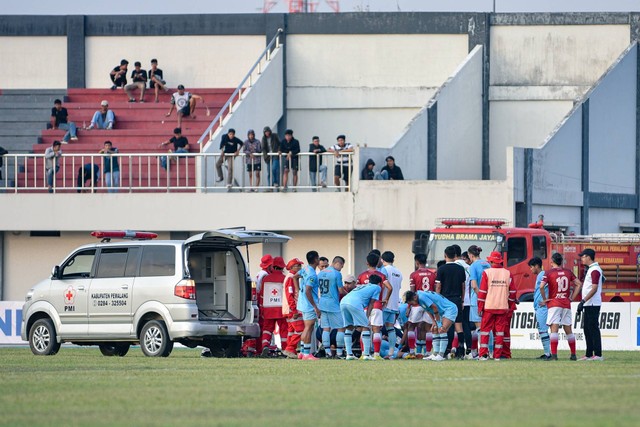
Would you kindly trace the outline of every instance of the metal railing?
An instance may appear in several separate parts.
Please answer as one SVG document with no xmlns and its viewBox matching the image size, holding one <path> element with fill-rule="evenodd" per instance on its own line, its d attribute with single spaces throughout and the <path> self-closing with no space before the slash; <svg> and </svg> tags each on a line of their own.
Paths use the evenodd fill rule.
<svg viewBox="0 0 640 427">
<path fill-rule="evenodd" d="M 354 156 L 351 152 L 338 156 L 333 153 L 316 154 L 310 153 L 297 154 L 297 162 L 283 154 L 270 154 L 268 164 L 261 154 L 253 158 L 261 161 L 247 163 L 247 155 L 243 153 L 229 156 L 219 162 L 222 153 L 140 153 L 103 155 L 99 154 L 64 154 L 58 158 L 58 170 L 53 176 L 51 193 L 110 192 L 130 193 L 137 192 L 175 192 L 268 191 L 351 191 Z M 44 154 L 6 154 L 4 158 L 4 171 L 11 174 L 4 174 L 4 181 L 0 181 L 0 192 L 15 193 L 48 192 L 49 188 L 47 180 L 47 170 Z M 323 165 L 314 173 L 309 172 L 309 164 L 312 157 Z M 113 170 L 117 158 L 118 174 L 105 174 L 105 166 Z M 298 180 L 297 185 L 293 184 L 296 165 Z M 334 180 L 337 171 L 341 176 L 337 185 Z M 218 162 L 222 173 L 220 177 L 216 171 Z M 166 160 L 166 170 L 162 165 L 163 156 Z M 279 168 L 272 167 L 275 162 L 279 162 Z M 326 169 L 326 179 L 322 171 Z"/>
<path fill-rule="evenodd" d="M 280 35 L 284 31 L 278 28 L 276 34 L 247 73 L 233 93 L 222 107 L 219 112 L 206 129 L 198 140 L 198 144 L 202 147 L 202 144 L 207 142 L 212 139 L 216 126 L 221 127 L 225 118 L 232 113 L 236 98 L 239 103 L 242 99 L 243 91 L 247 82 L 249 88 L 253 86 L 253 75 L 256 70 L 258 77 L 262 72 L 262 61 L 270 62 L 271 58 L 272 50 L 276 49 L 280 47 Z"/>
</svg>

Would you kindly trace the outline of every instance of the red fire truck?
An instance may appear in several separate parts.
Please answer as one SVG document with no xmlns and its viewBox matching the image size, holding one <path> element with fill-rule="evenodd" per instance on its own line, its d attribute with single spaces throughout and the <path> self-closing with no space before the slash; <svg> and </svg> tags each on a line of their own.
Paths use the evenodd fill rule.
<svg viewBox="0 0 640 427">
<path fill-rule="evenodd" d="M 536 277 L 529 272 L 528 260 L 536 256 L 541 258 L 545 269 L 549 268 L 550 256 L 555 252 L 559 252 L 565 256 L 565 268 L 571 269 L 578 278 L 583 279 L 586 268 L 581 265 L 578 255 L 586 247 L 596 250 L 596 260 L 603 270 L 606 279 L 603 289 L 603 301 L 621 302 L 640 301 L 640 234 L 607 234 L 587 236 L 566 236 L 560 233 L 551 233 L 544 229 L 542 219 L 526 228 L 505 227 L 507 221 L 498 219 L 462 218 L 441 219 L 441 225 L 430 232 L 428 239 L 422 238 L 414 241 L 413 253 L 426 253 L 428 265 L 434 268 L 439 260 L 443 259 L 444 250 L 448 245 L 457 244 L 465 251 L 472 245 L 477 245 L 483 248 L 481 257 L 486 258 L 492 250 L 501 252 L 506 261 L 506 267 L 510 270 L 518 291 L 517 295 L 520 301 L 532 301 Z"/>
</svg>

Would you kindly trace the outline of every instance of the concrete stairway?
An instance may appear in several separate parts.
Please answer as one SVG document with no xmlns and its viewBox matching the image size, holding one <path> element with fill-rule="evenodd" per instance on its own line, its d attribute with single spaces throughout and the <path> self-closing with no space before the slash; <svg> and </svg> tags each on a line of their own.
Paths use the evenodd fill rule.
<svg viewBox="0 0 640 427">
<path fill-rule="evenodd" d="M 175 109 L 170 118 L 165 116 L 170 107 L 169 101 L 171 92 L 161 93 L 159 103 L 153 102 L 154 94 L 147 91 L 145 95 L 145 103 L 129 103 L 122 90 L 88 89 L 69 89 L 66 101 L 63 105 L 69 111 L 69 120 L 75 122 L 78 127 L 78 140 L 62 146 L 64 163 L 56 177 L 57 192 L 75 191 L 68 188 L 76 186 L 74 171 L 80 167 L 82 161 L 89 163 L 91 158 L 79 159 L 64 158 L 64 154 L 97 154 L 106 140 L 110 140 L 120 153 L 125 154 L 146 153 L 155 155 L 148 158 L 136 159 L 121 159 L 120 167 L 123 186 L 133 180 L 133 186 L 145 186 L 154 187 L 170 185 L 195 185 L 195 159 L 181 159 L 179 172 L 183 179 L 187 173 L 190 178 L 177 180 L 176 176 L 169 177 L 163 169 L 158 167 L 158 155 L 165 153 L 173 146 L 168 145 L 162 148 L 157 145 L 173 137 L 173 129 L 178 125 Z M 190 92 L 202 96 L 210 110 L 211 115 L 207 116 L 205 107 L 198 101 L 195 117 L 182 120 L 182 133 L 189 140 L 190 152 L 199 152 L 198 139 L 224 104 L 234 89 L 189 89 Z M 82 130 L 83 125 L 88 126 L 95 111 L 99 109 L 101 100 L 109 100 L 109 106 L 116 116 L 116 124 L 114 130 Z M 35 144 L 30 147 L 34 153 L 42 153 L 56 140 L 61 140 L 65 132 L 60 130 L 42 130 L 39 143 Z M 39 177 L 37 182 L 44 181 L 43 175 L 44 167 L 42 158 L 27 165 L 19 176 L 19 182 L 28 182 L 32 188 L 34 173 Z M 93 161 L 102 168 L 102 159 L 97 157 Z M 173 169 L 172 176 L 179 170 Z M 66 167 L 67 173 L 61 173 Z"/>
<path fill-rule="evenodd" d="M 11 153 L 28 153 L 32 152 L 34 144 L 39 144 L 41 133 L 49 121 L 51 109 L 55 99 L 63 100 L 66 94 L 66 90 L 1 90 L 0 95 L 0 145 Z M 5 163 L 3 176 L 11 182 L 14 175 L 13 166 Z M 0 185 L 4 185 L 4 181 L 0 181 Z"/>
</svg>

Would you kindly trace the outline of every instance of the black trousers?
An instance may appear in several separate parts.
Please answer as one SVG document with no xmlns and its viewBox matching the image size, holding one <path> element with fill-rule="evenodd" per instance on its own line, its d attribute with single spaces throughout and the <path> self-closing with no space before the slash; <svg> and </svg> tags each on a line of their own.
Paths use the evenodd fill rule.
<svg viewBox="0 0 640 427">
<path fill-rule="evenodd" d="M 472 333 L 476 328 L 475 323 L 469 320 L 470 316 L 470 306 L 464 306 L 463 309 L 463 323 L 462 321 L 463 330 L 467 352 L 468 354 L 471 350 L 472 344 Z"/>
<path fill-rule="evenodd" d="M 584 332 L 586 344 L 586 357 L 598 356 L 602 357 L 602 351 L 601 336 L 599 324 L 600 312 L 601 306 L 584 306 Z"/>
</svg>

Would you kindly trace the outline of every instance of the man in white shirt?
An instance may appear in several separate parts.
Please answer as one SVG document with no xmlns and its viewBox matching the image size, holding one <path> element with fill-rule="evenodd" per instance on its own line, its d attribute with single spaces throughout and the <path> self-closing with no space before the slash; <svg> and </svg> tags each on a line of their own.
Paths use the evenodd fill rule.
<svg viewBox="0 0 640 427">
<path fill-rule="evenodd" d="M 586 248 L 579 254 L 582 264 L 588 267 L 585 277 L 582 289 L 582 299 L 578 306 L 577 315 L 584 311 L 583 317 L 584 333 L 586 344 L 586 354 L 578 360 L 583 361 L 591 360 L 594 361 L 603 361 L 602 350 L 601 337 L 599 325 L 600 312 L 602 301 L 601 293 L 604 280 L 603 272 L 599 265 L 595 260 L 596 252 L 592 249 Z"/>
</svg>

